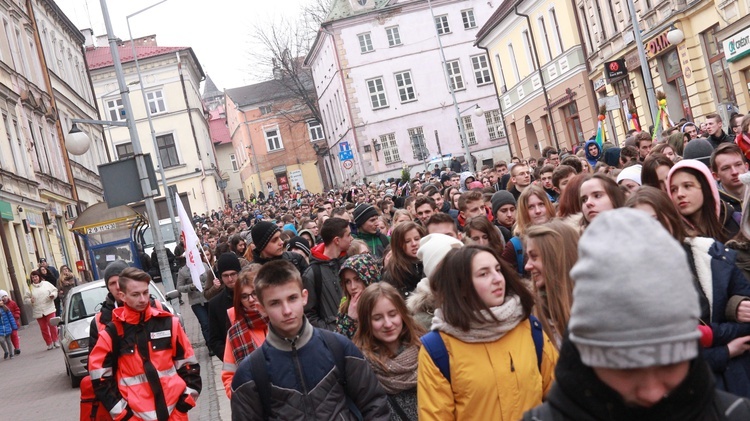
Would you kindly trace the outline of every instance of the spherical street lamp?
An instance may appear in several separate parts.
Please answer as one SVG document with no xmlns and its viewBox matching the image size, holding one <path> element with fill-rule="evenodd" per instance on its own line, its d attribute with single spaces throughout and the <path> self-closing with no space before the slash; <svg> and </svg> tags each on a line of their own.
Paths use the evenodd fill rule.
<svg viewBox="0 0 750 421">
<path fill-rule="evenodd" d="M 481 107 L 477 106 L 476 107 L 474 111 L 475 116 L 480 117 L 481 117 L 484 115 L 484 111 Z"/>
<path fill-rule="evenodd" d="M 670 43 L 672 45 L 677 45 L 683 41 L 684 39 L 684 35 L 683 31 L 673 25 L 669 32 L 666 35 L 667 39 Z"/>
<path fill-rule="evenodd" d="M 82 155 L 86 153 L 89 149 L 90 145 L 90 140 L 87 134 L 82 131 L 78 128 L 76 124 L 73 124 L 65 140 L 65 146 L 68 152 L 73 155 Z"/>
</svg>

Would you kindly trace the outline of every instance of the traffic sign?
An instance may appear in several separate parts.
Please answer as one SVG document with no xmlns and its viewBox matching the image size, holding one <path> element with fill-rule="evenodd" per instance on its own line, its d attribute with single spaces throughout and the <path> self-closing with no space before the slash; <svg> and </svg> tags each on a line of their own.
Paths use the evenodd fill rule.
<svg viewBox="0 0 750 421">
<path fill-rule="evenodd" d="M 353 151 L 349 150 L 344 150 L 339 152 L 339 159 L 340 161 L 353 160 Z"/>
<path fill-rule="evenodd" d="M 342 163 L 343 168 L 349 170 L 353 168 L 353 161 L 351 160 L 344 160 Z"/>
<path fill-rule="evenodd" d="M 340 151 L 350 151 L 350 147 L 348 142 L 340 142 L 339 147 L 340 147 Z"/>
</svg>

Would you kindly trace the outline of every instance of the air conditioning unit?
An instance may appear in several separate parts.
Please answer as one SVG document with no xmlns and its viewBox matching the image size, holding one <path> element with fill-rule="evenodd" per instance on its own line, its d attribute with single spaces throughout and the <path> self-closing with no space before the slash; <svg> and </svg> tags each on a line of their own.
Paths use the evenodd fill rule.
<svg viewBox="0 0 750 421">
<path fill-rule="evenodd" d="M 78 216 L 78 211 L 76 206 L 69 204 L 67 205 L 66 206 L 65 217 L 66 221 L 70 221 L 76 219 Z"/>
</svg>

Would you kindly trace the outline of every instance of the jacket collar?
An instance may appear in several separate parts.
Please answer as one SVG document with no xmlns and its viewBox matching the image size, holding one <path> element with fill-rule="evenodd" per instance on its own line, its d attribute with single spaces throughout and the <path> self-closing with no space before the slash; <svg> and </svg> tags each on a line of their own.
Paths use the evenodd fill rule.
<svg viewBox="0 0 750 421">
<path fill-rule="evenodd" d="M 292 338 L 285 338 L 278 334 L 272 325 L 269 322 L 269 329 L 266 341 L 273 347 L 282 351 L 291 352 L 293 347 L 298 350 L 307 344 L 312 337 L 314 329 L 305 316 L 303 316 L 304 320 L 301 328 L 298 334 Z"/>
<path fill-rule="evenodd" d="M 150 304 L 142 313 L 131 308 L 126 303 L 124 305 L 113 310 L 113 318 L 125 323 L 136 325 L 147 321 L 154 316 L 159 315 L 160 311 L 154 308 Z"/>
</svg>

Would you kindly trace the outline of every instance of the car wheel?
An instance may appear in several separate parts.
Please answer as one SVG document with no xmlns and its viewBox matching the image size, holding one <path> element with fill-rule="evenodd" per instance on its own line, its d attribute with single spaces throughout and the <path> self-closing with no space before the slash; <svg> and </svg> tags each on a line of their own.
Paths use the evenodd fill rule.
<svg viewBox="0 0 750 421">
<path fill-rule="evenodd" d="M 80 384 L 82 380 L 82 377 L 80 377 L 76 376 L 71 373 L 70 377 L 71 381 L 71 386 L 72 388 L 76 388 L 80 387 Z"/>
</svg>

